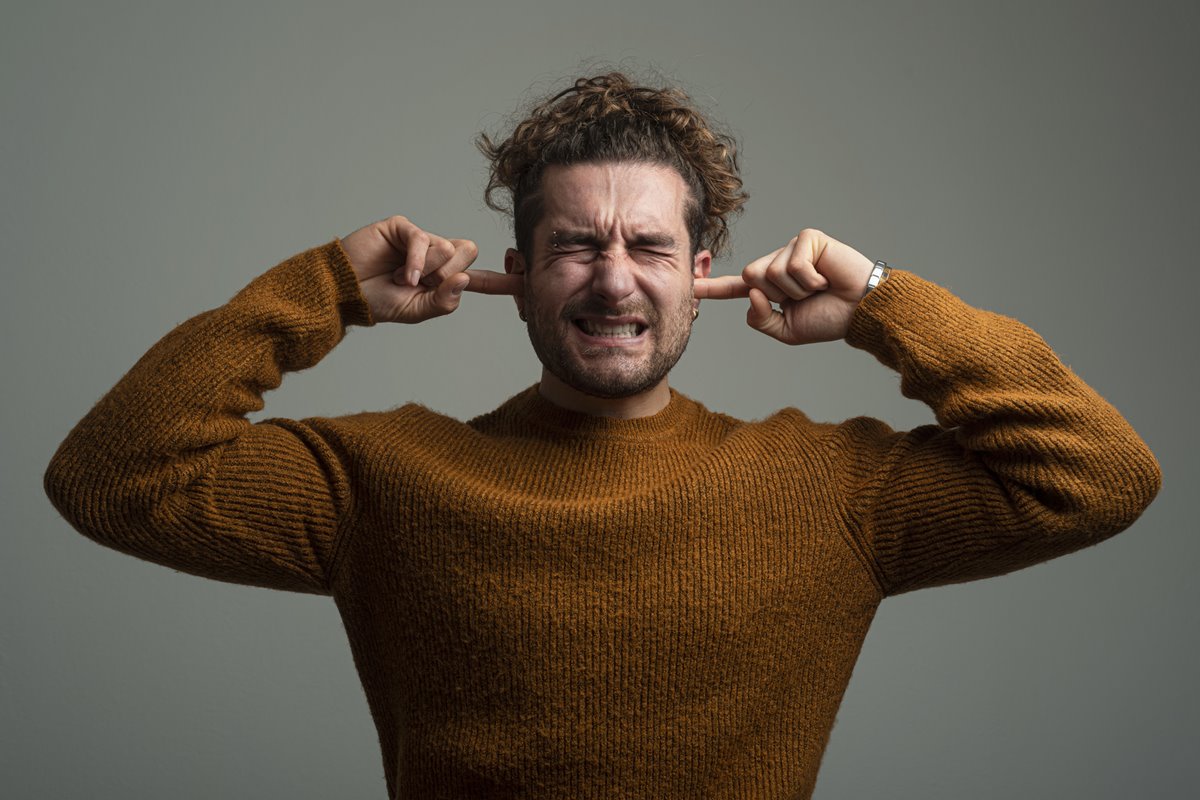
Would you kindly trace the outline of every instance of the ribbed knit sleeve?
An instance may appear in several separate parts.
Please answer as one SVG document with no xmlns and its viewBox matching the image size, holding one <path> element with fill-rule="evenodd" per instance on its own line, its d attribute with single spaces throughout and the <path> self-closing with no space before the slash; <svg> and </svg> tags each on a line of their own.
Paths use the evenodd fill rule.
<svg viewBox="0 0 1200 800">
<path fill-rule="evenodd" d="M 866 296 L 854 314 L 846 342 L 874 354 L 882 363 L 899 372 L 901 393 L 929 404 L 938 423 L 900 434 L 878 421 L 859 417 L 839 427 L 836 434 L 842 474 L 848 478 L 850 519 L 885 595 L 1002 574 L 1100 542 L 1130 526 L 1156 495 L 1161 485 L 1161 470 L 1153 454 L 1120 414 L 1065 366 L 1034 331 L 1012 318 L 971 307 L 946 290 L 905 270 L 894 270 L 886 282 Z"/>
<path fill-rule="evenodd" d="M 339 239 L 291 257 L 256 278 L 226 304 L 188 319 L 159 340 L 78 423 L 55 453 L 43 479 L 46 493 L 57 510 L 81 533 L 108 547 L 186 572 L 225 581 L 314 593 L 328 593 L 331 562 L 350 510 L 351 496 L 343 451 L 319 419 L 300 421 L 276 419 L 253 424 L 244 416 L 263 407 L 262 393 L 280 385 L 283 373 L 312 367 L 343 338 L 346 326 L 374 324 Z"/>
</svg>

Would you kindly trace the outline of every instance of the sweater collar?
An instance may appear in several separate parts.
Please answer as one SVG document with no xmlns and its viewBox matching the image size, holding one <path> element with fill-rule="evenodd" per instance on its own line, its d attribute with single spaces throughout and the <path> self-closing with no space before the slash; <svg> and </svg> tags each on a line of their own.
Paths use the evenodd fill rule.
<svg viewBox="0 0 1200 800">
<path fill-rule="evenodd" d="M 498 410 L 524 426 L 568 437 L 643 440 L 681 437 L 701 413 L 700 404 L 672 388 L 668 405 L 653 415 L 629 419 L 592 415 L 564 408 L 551 402 L 540 394 L 538 384 L 534 384 L 506 401 Z"/>
</svg>

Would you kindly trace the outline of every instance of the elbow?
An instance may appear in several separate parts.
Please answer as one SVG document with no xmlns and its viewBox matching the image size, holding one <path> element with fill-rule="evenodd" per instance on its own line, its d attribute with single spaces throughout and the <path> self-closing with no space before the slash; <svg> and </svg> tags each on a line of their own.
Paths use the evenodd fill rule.
<svg viewBox="0 0 1200 800">
<path fill-rule="evenodd" d="M 1120 433 L 1114 431 L 1110 437 L 1098 438 L 1095 456 L 1099 478 L 1096 489 L 1098 511 L 1104 520 L 1118 530 L 1123 530 L 1133 524 L 1149 506 L 1161 490 L 1163 477 L 1161 466 L 1149 446 L 1124 419 Z"/>
<path fill-rule="evenodd" d="M 1058 521 L 1059 533 L 1069 532 L 1094 542 L 1105 539 L 1131 527 L 1149 506 L 1161 489 L 1162 473 L 1159 463 L 1147 446 L 1138 438 L 1136 446 L 1122 449 L 1117 456 L 1105 460 L 1105 467 L 1087 470 L 1067 486 L 1056 488 L 1040 499 Z"/>
<path fill-rule="evenodd" d="M 43 475 L 43 490 L 54 508 L 70 525 L 82 534 L 103 544 L 110 543 L 114 513 L 119 507 L 129 505 L 122 497 L 120 482 L 115 480 L 102 459 L 89 457 L 88 453 L 63 445 L 53 456 Z"/>
<path fill-rule="evenodd" d="M 71 525 L 82 532 L 94 526 L 94 504 L 88 500 L 96 495 L 89 483 L 90 474 L 86 467 L 67 453 L 61 446 L 52 458 L 43 475 L 43 490 L 54 508 Z"/>
<path fill-rule="evenodd" d="M 1133 524 L 1149 506 L 1161 489 L 1163 477 L 1160 464 L 1146 444 L 1139 439 L 1135 448 L 1125 455 L 1115 473 L 1111 488 L 1113 499 L 1106 510 L 1115 522 L 1123 529 Z"/>
<path fill-rule="evenodd" d="M 1144 441 L 1135 435 L 1127 446 L 1119 450 L 1111 462 L 1104 479 L 1100 481 L 1095 494 L 1103 496 L 1097 502 L 1097 511 L 1103 519 L 1118 530 L 1126 529 L 1138 519 L 1159 493 L 1162 483 L 1162 472 L 1160 464 Z"/>
</svg>

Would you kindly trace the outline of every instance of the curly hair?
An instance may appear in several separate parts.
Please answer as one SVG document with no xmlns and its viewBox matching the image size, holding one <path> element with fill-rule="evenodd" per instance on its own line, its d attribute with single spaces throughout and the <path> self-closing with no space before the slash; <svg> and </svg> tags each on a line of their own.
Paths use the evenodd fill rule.
<svg viewBox="0 0 1200 800">
<path fill-rule="evenodd" d="M 486 133 L 480 133 L 475 143 L 490 163 L 490 174 L 484 197 L 489 208 L 512 216 L 517 250 L 528 255 L 532 232 L 543 212 L 541 187 L 546 166 L 626 161 L 666 165 L 675 168 L 690 189 L 684 215 L 693 254 L 706 247 L 715 257 L 723 254 L 729 242 L 729 216 L 741 212 L 748 195 L 741 188 L 736 140 L 712 126 L 679 87 L 656 89 L 635 85 L 624 73 L 615 71 L 593 77 L 576 79 L 572 86 L 535 105 L 504 140 L 496 144 Z"/>
</svg>

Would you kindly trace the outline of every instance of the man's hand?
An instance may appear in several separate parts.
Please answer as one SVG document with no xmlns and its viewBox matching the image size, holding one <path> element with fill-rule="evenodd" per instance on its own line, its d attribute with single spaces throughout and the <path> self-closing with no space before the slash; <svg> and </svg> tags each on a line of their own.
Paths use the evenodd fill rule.
<svg viewBox="0 0 1200 800">
<path fill-rule="evenodd" d="M 448 239 L 423 231 L 404 216 L 394 216 L 356 230 L 341 241 L 375 321 L 413 323 L 453 312 L 458 307 L 463 290 L 492 294 L 516 294 L 522 290 L 521 277 L 493 272 L 467 269 L 477 256 L 476 244 L 468 239 Z"/>
<path fill-rule="evenodd" d="M 751 304 L 747 314 L 747 324 L 781 341 L 791 345 L 837 340 L 845 337 L 853 313 L 864 293 L 873 265 L 872 261 L 857 251 L 818 230 L 809 228 L 802 231 L 783 247 L 753 261 L 743 269 L 742 275 L 694 280 L 694 297 L 719 299 L 748 296 Z M 780 311 L 772 310 L 771 302 L 780 303 Z"/>
</svg>

